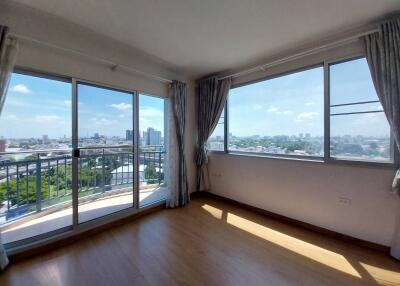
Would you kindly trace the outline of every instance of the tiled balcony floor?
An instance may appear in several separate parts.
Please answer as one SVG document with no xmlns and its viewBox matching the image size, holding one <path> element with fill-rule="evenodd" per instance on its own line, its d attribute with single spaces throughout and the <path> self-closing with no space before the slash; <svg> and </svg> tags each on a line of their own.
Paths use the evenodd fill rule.
<svg viewBox="0 0 400 286">
<path fill-rule="evenodd" d="M 3 244 L 13 242 L 42 234 L 72 225 L 72 204 L 41 216 L 34 215 L 31 219 L 25 217 L 23 223 L 17 220 L 6 228 L 1 230 L 0 236 Z M 127 188 L 125 192 L 123 190 L 116 193 L 111 192 L 109 196 L 98 198 L 80 203 L 78 209 L 80 223 L 92 220 L 127 208 L 132 207 L 133 196 L 131 188 Z M 140 207 L 154 203 L 161 200 L 165 199 L 166 195 L 166 188 L 162 187 L 140 189 L 139 194 L 139 203 Z"/>
</svg>

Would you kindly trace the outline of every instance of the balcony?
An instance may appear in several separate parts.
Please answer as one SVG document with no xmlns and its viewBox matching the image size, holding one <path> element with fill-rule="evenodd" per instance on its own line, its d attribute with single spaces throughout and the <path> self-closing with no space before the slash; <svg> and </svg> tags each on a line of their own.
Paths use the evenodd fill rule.
<svg viewBox="0 0 400 286">
<path fill-rule="evenodd" d="M 4 156 L 0 164 L 0 227 L 2 243 L 11 245 L 32 238 L 39 238 L 47 233 L 54 232 L 70 227 L 72 223 L 72 159 L 70 151 L 56 150 L 52 152 L 36 152 L 21 159 L 9 160 Z M 134 206 L 133 186 L 134 180 L 134 154 L 128 150 L 121 148 L 114 149 L 100 148 L 82 150 L 77 162 L 78 182 L 78 212 L 79 224 Z M 143 148 L 139 153 L 138 179 L 139 183 L 138 202 L 141 207 L 164 200 L 166 196 L 166 192 L 164 176 L 164 167 L 165 149 L 160 146 Z"/>
</svg>

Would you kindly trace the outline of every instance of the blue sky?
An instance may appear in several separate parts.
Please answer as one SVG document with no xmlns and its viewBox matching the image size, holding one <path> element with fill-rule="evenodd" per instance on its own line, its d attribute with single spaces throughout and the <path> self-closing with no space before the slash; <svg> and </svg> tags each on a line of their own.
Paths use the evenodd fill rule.
<svg viewBox="0 0 400 286">
<path fill-rule="evenodd" d="M 12 77 L 3 111 L 0 118 L 0 136 L 7 138 L 39 138 L 45 134 L 52 138 L 59 138 L 64 136 L 71 137 L 71 84 L 64 82 L 28 76 L 14 73 Z M 79 136 L 92 136 L 96 132 L 102 135 L 125 137 L 125 129 L 132 129 L 132 109 L 133 99 L 131 94 L 122 92 L 85 85 L 78 85 L 78 112 Z M 163 132 L 164 114 L 164 100 L 159 98 L 139 95 L 139 105 L 140 129 L 144 131 L 148 127 L 152 127 Z"/>
<path fill-rule="evenodd" d="M 309 133 L 313 136 L 323 136 L 323 70 L 321 66 L 312 69 L 237 88 L 231 90 L 229 96 L 229 131 L 237 136 L 259 135 L 263 136 L 286 135 L 297 135 L 301 133 Z M 17 74 L 13 74 L 3 112 L 0 118 L 0 136 L 7 138 L 39 138 L 45 134 L 52 138 L 71 137 L 71 84 L 63 82 Z M 125 129 L 132 129 L 132 95 L 127 93 L 80 84 L 78 88 L 79 136 L 92 136 L 96 132 L 102 135 L 125 137 Z M 377 100 L 365 58 L 331 66 L 331 104 L 337 104 L 361 101 Z M 331 117 L 331 135 L 362 135 L 387 136 L 389 132 L 388 125 L 383 113 Z M 140 132 L 151 126 L 164 133 L 164 100 L 154 97 L 139 95 Z M 373 104 L 332 108 L 330 113 L 381 109 L 379 102 Z M 223 129 L 221 124 L 213 134 L 223 136 Z"/>
<path fill-rule="evenodd" d="M 313 136 L 323 136 L 324 102 L 323 67 L 319 67 L 288 75 L 233 89 L 229 92 L 229 132 L 237 136 L 243 136 L 260 135 L 264 136 L 285 135 L 295 135 L 309 133 Z M 365 58 L 331 66 L 331 104 L 339 104 L 365 101 L 378 100 L 373 85 Z M 388 125 L 383 113 L 375 113 L 347 116 L 336 116 L 331 118 L 331 135 L 364 135 L 385 136 L 389 134 Z M 349 112 L 382 109 L 379 103 L 372 104 L 332 108 L 331 113 Z M 214 135 L 223 135 L 223 129 L 221 124 L 215 131 Z"/>
</svg>

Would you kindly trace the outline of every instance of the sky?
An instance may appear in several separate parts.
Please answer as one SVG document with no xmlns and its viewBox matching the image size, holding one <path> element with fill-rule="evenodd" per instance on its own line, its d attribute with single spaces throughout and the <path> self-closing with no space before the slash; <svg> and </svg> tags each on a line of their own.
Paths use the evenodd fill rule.
<svg viewBox="0 0 400 286">
<path fill-rule="evenodd" d="M 324 100 L 323 87 L 323 67 L 315 68 L 232 89 L 228 98 L 229 122 L 229 132 L 236 136 L 244 136 L 259 135 L 263 136 L 311 134 L 313 136 L 323 136 L 323 104 Z M 5 105 L 0 118 L 0 137 L 9 138 L 39 138 L 47 134 L 50 138 L 71 137 L 71 104 L 72 88 L 70 83 L 18 74 L 14 73 L 11 79 Z M 133 98 L 131 94 L 87 85 L 78 84 L 78 128 L 80 137 L 93 136 L 95 132 L 101 135 L 125 137 L 126 129 L 132 129 L 132 110 Z M 330 66 L 330 89 L 331 104 L 339 104 L 363 101 L 378 100 L 365 59 L 359 59 Z M 331 116 L 331 135 L 389 136 L 389 128 L 383 113 L 336 116 Z M 139 118 L 140 132 L 152 127 L 164 133 L 164 100 L 156 97 L 139 95 Z M 370 104 L 330 108 L 332 113 L 372 110 L 381 110 L 379 102 Z M 219 125 L 213 135 L 223 135 L 223 125 Z"/>
<path fill-rule="evenodd" d="M 324 123 L 324 98 L 323 67 L 318 67 L 307 70 L 244 86 L 232 89 L 228 97 L 229 125 L 228 123 L 229 132 L 236 136 L 244 136 L 259 135 L 263 136 L 311 134 L 311 136 L 323 136 Z M 331 105 L 367 101 L 378 100 L 369 72 L 368 66 L 365 58 L 330 66 L 330 91 Z M 331 136 L 341 135 L 387 136 L 389 132 L 388 124 L 383 113 L 331 116 Z M 331 108 L 331 114 L 336 113 L 360 111 L 381 110 L 380 102 L 370 104 Z M 223 135 L 223 125 L 219 125 L 213 135 Z"/>
<path fill-rule="evenodd" d="M 71 127 L 72 109 L 71 111 L 72 88 L 70 83 L 18 74 L 14 73 L 11 79 L 3 111 L 0 117 L 0 137 L 9 138 L 40 138 L 45 134 L 52 138 L 71 137 L 72 132 Z M 93 136 L 95 132 L 101 135 L 125 137 L 127 129 L 133 129 L 133 96 L 128 93 L 81 84 L 78 84 L 78 133 L 80 137 Z M 164 133 L 164 100 L 156 97 L 139 95 L 139 122 L 140 130 L 145 130 L 150 126 Z"/>
</svg>

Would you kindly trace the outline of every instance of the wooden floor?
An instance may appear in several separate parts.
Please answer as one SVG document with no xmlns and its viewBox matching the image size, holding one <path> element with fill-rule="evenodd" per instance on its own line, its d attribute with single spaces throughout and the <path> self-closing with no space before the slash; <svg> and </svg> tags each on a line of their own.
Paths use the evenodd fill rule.
<svg viewBox="0 0 400 286">
<path fill-rule="evenodd" d="M 186 207 L 180 209 L 159 211 L 140 218 L 133 222 L 119 226 L 76 243 L 24 261 L 13 263 L 0 277 L 0 285 L 72 285 L 76 286 L 87 285 L 228 285 L 271 285 L 275 286 L 286 285 L 340 285 L 400 285 L 400 263 L 382 253 L 348 244 L 291 225 L 287 225 L 218 200 L 210 198 L 196 198 Z"/>
</svg>

